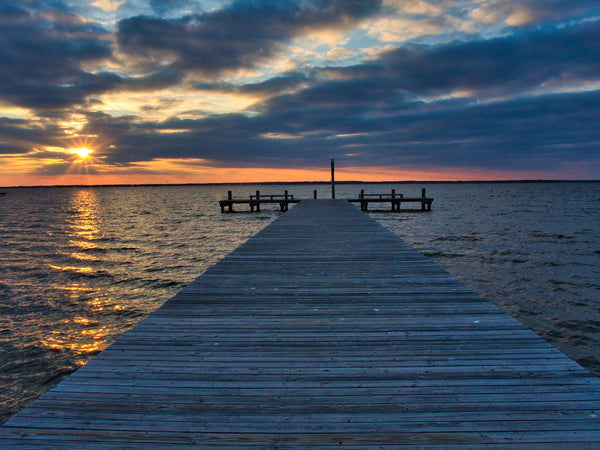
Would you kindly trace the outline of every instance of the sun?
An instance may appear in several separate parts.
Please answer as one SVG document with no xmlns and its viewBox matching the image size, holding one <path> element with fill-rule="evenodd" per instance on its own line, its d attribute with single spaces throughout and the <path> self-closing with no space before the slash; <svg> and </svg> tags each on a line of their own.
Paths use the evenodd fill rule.
<svg viewBox="0 0 600 450">
<path fill-rule="evenodd" d="M 86 159 L 92 152 L 93 154 L 93 150 L 85 147 L 80 147 L 82 148 L 74 148 L 69 150 L 69 153 L 78 155 L 81 159 Z"/>
</svg>

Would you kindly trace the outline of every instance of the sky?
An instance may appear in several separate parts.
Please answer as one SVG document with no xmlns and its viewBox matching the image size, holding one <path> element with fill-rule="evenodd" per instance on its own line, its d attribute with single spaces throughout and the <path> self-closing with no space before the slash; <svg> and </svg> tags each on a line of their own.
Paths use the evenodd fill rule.
<svg viewBox="0 0 600 450">
<path fill-rule="evenodd" d="M 81 184 L 191 183 L 329 180 L 330 158 L 336 159 L 336 180 L 385 181 L 419 180 L 600 179 L 600 3 L 596 0 L 161 0 L 0 0 L 0 186 Z"/>
</svg>

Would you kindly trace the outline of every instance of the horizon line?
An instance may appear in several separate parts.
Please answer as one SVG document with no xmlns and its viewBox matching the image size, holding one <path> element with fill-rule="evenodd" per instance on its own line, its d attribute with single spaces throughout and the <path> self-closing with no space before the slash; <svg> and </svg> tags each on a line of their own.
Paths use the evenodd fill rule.
<svg viewBox="0 0 600 450">
<path fill-rule="evenodd" d="M 109 184 L 72 184 L 38 185 L 0 186 L 0 189 L 48 188 L 71 188 L 75 187 L 79 188 L 114 187 L 150 187 L 173 186 L 214 186 L 237 185 L 303 185 L 308 184 L 331 185 L 331 181 L 267 181 L 263 182 L 219 182 L 203 183 L 199 182 L 185 183 L 133 183 L 129 184 L 125 183 Z M 599 183 L 600 179 L 588 179 L 584 180 L 572 179 L 525 179 L 497 180 L 492 179 L 488 180 L 459 180 L 437 181 L 428 180 L 380 181 L 362 181 L 358 180 L 342 181 L 336 181 L 335 185 L 352 184 L 449 184 L 502 183 Z"/>
</svg>

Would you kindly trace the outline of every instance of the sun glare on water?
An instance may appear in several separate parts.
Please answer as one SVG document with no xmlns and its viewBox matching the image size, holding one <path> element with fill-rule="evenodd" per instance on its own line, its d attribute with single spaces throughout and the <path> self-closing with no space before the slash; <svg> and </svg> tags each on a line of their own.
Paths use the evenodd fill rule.
<svg viewBox="0 0 600 450">
<path fill-rule="evenodd" d="M 88 148 L 83 147 L 81 148 L 76 148 L 69 150 L 70 153 L 78 155 L 80 158 L 84 159 L 88 157 L 94 151 Z"/>
</svg>

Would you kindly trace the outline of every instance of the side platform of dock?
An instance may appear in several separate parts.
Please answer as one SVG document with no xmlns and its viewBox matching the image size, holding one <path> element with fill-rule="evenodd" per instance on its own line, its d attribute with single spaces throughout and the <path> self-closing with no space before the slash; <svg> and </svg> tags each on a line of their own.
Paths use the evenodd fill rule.
<svg viewBox="0 0 600 450">
<path fill-rule="evenodd" d="M 414 209 L 402 210 L 402 203 L 415 203 L 420 204 L 420 211 L 431 211 L 434 199 L 426 196 L 426 190 L 422 189 L 421 197 L 406 197 L 402 194 L 396 194 L 395 189 L 391 189 L 391 193 L 379 193 L 373 194 L 365 193 L 364 188 L 357 197 L 346 198 L 345 200 L 352 203 L 359 203 L 361 211 L 369 211 L 369 203 L 386 204 L 390 204 L 389 212 L 418 211 Z M 234 198 L 232 191 L 228 191 L 227 198 L 219 201 L 219 205 L 222 213 L 233 213 L 235 205 L 250 205 L 250 212 L 261 212 L 261 205 L 279 204 L 281 213 L 289 210 L 289 205 L 300 203 L 302 199 L 295 198 L 286 191 L 282 194 L 262 194 L 258 190 L 255 195 L 251 195 L 246 198 Z M 314 189 L 314 199 L 317 199 L 317 191 Z"/>
<path fill-rule="evenodd" d="M 346 446 L 353 448 L 470 448 L 598 448 L 600 444 L 600 380 L 504 312 L 480 296 L 353 205 L 343 200 L 303 200 L 207 271 L 90 362 L 0 426 L 0 447 L 113 448 L 151 447 L 288 448 L 322 448 Z"/>
</svg>

